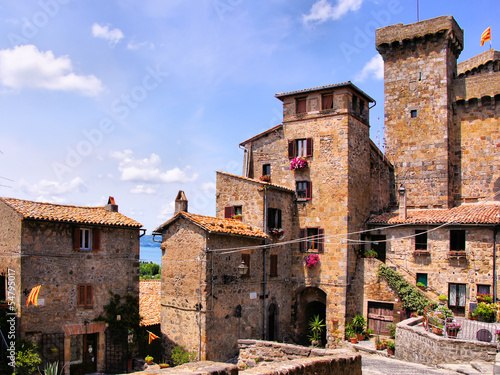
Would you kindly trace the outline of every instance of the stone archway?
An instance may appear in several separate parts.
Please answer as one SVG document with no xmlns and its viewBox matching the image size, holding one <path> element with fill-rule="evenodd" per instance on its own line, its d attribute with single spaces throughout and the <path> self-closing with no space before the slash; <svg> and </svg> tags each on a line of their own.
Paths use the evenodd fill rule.
<svg viewBox="0 0 500 375">
<path fill-rule="evenodd" d="M 303 345 L 310 345 L 308 322 L 317 315 L 326 323 L 326 304 L 327 294 L 322 290 L 315 287 L 307 287 L 297 292 L 297 309 L 296 330 L 299 342 Z M 326 345 L 326 328 L 323 332 L 321 340 L 322 342 L 322 346 Z"/>
</svg>

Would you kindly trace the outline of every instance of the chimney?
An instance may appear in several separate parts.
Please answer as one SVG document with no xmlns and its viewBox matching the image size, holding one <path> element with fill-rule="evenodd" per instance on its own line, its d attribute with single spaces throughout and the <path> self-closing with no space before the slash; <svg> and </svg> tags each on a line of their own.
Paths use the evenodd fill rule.
<svg viewBox="0 0 500 375">
<path fill-rule="evenodd" d="M 404 185 L 401 185 L 399 189 L 399 218 L 403 220 L 407 220 L 407 201 L 406 190 Z"/>
<path fill-rule="evenodd" d="M 118 205 L 115 204 L 115 200 L 114 197 L 110 196 L 109 196 L 107 205 L 103 208 L 106 208 L 104 209 L 110 212 L 118 212 Z"/>
<path fill-rule="evenodd" d="M 185 194 L 182 190 L 180 190 L 177 195 L 176 199 L 175 200 L 175 208 L 174 215 L 181 211 L 184 212 L 188 212 L 188 201 Z"/>
</svg>

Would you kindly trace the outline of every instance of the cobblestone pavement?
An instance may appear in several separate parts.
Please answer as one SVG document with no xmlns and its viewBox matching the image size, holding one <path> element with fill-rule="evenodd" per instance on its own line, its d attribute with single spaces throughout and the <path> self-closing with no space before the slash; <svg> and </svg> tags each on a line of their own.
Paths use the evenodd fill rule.
<svg viewBox="0 0 500 375">
<path fill-rule="evenodd" d="M 388 358 L 374 354 L 362 353 L 362 371 L 363 375 L 390 375 L 394 374 L 401 375 L 457 375 L 457 371 L 446 370 L 414 363 L 406 362 L 392 358 Z"/>
</svg>

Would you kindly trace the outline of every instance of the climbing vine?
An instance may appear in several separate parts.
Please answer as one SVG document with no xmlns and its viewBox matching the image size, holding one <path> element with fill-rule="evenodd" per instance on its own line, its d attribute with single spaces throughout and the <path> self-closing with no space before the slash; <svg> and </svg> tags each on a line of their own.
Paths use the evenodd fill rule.
<svg viewBox="0 0 500 375">
<path fill-rule="evenodd" d="M 391 288 L 395 290 L 400 298 L 403 305 L 403 309 L 411 311 L 417 311 L 421 314 L 423 312 L 425 307 L 433 303 L 432 301 L 422 294 L 420 290 L 405 280 L 403 278 L 398 272 L 382 264 L 381 264 L 378 271 L 378 275 L 386 280 Z"/>
</svg>

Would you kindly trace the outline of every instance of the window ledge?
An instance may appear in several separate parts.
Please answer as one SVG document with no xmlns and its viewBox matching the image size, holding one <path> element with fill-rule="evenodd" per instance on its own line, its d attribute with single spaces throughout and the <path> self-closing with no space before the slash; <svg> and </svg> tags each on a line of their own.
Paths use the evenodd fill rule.
<svg viewBox="0 0 500 375">
<path fill-rule="evenodd" d="M 425 255 L 430 255 L 430 252 L 427 250 L 415 250 L 413 253 L 413 254 L 419 256 L 417 255 L 427 256 Z"/>
<path fill-rule="evenodd" d="M 466 251 L 449 251 L 449 256 L 452 257 L 466 257 Z"/>
</svg>

